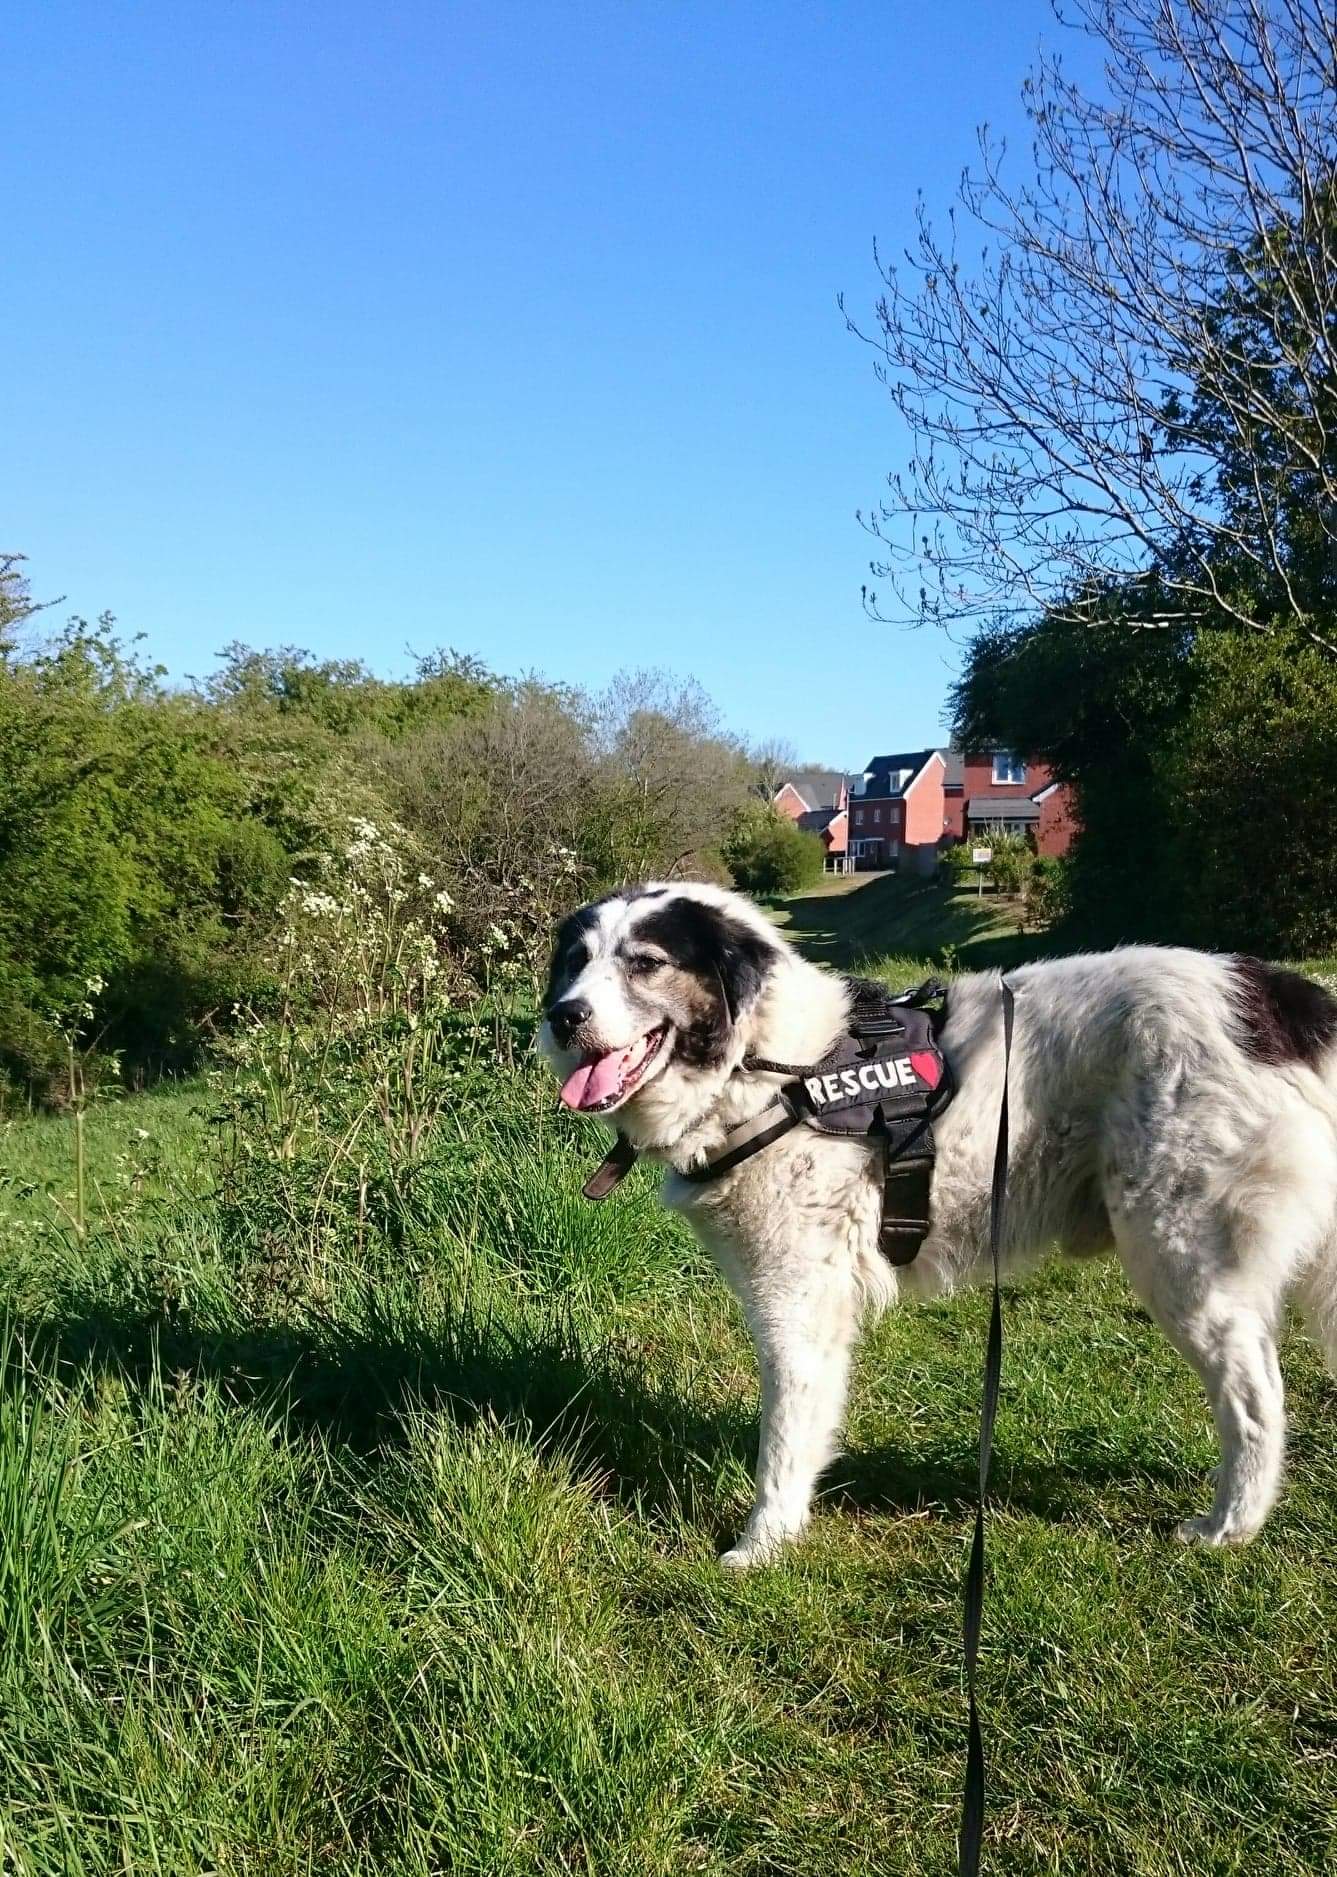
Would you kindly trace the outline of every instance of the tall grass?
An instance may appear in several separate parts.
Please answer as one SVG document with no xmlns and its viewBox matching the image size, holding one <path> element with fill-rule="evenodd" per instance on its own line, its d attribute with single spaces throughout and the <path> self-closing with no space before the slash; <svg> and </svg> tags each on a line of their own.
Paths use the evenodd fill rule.
<svg viewBox="0 0 1337 1877">
<path fill-rule="evenodd" d="M 69 1120 L 34 1121 L 3 1136 L 14 1179 L 0 1194 L 0 1715 L 0 1869 L 31 1877 L 309 1873 L 404 1877 L 588 1874 L 951 1872 L 962 1741 L 958 1586 L 968 1531 L 984 1303 L 977 1296 L 890 1318 L 867 1339 L 846 1441 L 808 1540 L 777 1568 L 738 1580 L 714 1564 L 747 1506 L 757 1391 L 748 1343 L 727 1294 L 642 1170 L 600 1209 L 575 1197 L 603 1142 L 553 1105 L 515 1030 L 516 1066 L 495 1068 L 478 1023 L 443 1000 L 431 1017 L 444 1097 L 419 1139 L 366 1135 L 360 1161 L 312 1113 L 357 1112 L 357 1056 L 342 1052 L 334 1097 L 307 1065 L 282 1098 L 302 1149 L 285 1155 L 243 1058 L 220 1085 L 89 1111 L 86 1167 L 99 1174 L 132 1148 L 140 1171 L 76 1234 L 46 1191 L 69 1178 Z M 1202 1497 L 1213 1442 L 1197 1384 L 1107 1270 L 1060 1268 L 1010 1300 L 983 1672 L 991 1760 L 990 1865 L 1023 1873 L 1318 1872 L 1331 1864 L 1337 1827 L 1336 1391 L 1303 1343 L 1286 1352 L 1293 1418 L 1290 1491 L 1264 1536 L 1245 1554 L 1191 1555 L 1170 1543 L 1172 1523 Z M 396 1037 L 394 1012 L 366 1041 L 364 1098 Z M 329 1168 L 318 1223 L 301 1208 Z M 328 1023 L 320 1004 L 288 1020 Z"/>
</svg>

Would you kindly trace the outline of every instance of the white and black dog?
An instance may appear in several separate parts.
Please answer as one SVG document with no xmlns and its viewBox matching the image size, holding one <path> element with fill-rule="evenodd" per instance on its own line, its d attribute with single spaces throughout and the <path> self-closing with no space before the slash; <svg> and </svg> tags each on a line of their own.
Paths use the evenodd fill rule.
<svg viewBox="0 0 1337 1877">
<path fill-rule="evenodd" d="M 803 959 L 749 900 L 706 884 L 629 888 L 572 914 L 556 937 L 542 1043 L 571 1109 L 611 1117 L 633 1145 L 673 1168 L 664 1199 L 686 1215 L 740 1299 L 761 1361 L 762 1413 L 754 1508 L 725 1564 L 759 1564 L 804 1528 L 817 1476 L 835 1450 L 858 1323 L 902 1294 L 931 1296 L 987 1274 L 990 1184 L 1003 1072 L 999 974 L 966 975 L 953 981 L 939 1043 L 960 1091 L 937 1123 L 930 1231 L 913 1263 L 897 1270 L 877 1250 L 882 1167 L 870 1141 L 821 1137 L 802 1124 L 708 1185 L 679 1177 L 722 1149 L 726 1133 L 770 1104 L 783 1077 L 742 1068 L 745 1056 L 798 1065 L 819 1062 L 847 1029 L 850 984 Z M 1015 992 L 1006 1260 L 1011 1266 L 1056 1246 L 1074 1256 L 1116 1250 L 1139 1297 L 1206 1386 L 1223 1451 L 1211 1512 L 1180 1527 L 1181 1537 L 1217 1544 L 1245 1542 L 1259 1530 L 1280 1487 L 1285 1421 L 1276 1340 L 1285 1299 L 1294 1291 L 1313 1332 L 1337 1367 L 1337 1002 L 1311 981 L 1243 958 L 1137 947 L 1023 966 L 1008 975 Z"/>
</svg>

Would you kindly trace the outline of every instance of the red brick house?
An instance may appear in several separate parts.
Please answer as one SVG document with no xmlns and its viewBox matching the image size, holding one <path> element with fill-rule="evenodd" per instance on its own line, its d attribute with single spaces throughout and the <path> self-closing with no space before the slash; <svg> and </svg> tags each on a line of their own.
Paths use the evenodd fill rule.
<svg viewBox="0 0 1337 1877">
<path fill-rule="evenodd" d="M 908 866 L 919 872 L 930 872 L 936 864 L 938 848 L 944 834 L 944 753 L 933 748 L 875 756 L 849 795 L 849 856 L 855 870 Z"/>
<path fill-rule="evenodd" d="M 849 778 L 839 772 L 811 770 L 796 773 L 784 781 L 772 799 L 774 808 L 807 831 L 817 833 L 823 841 L 828 870 L 842 869 L 847 855 Z"/>
<path fill-rule="evenodd" d="M 991 833 L 1021 833 L 1033 836 L 1038 853 L 1049 856 L 1066 855 L 1077 827 L 1068 786 L 1054 781 L 1047 764 L 1019 759 L 1010 752 L 998 750 L 967 754 L 953 748 L 939 751 L 944 760 L 943 809 L 943 836 L 950 841 L 987 837 Z"/>
</svg>

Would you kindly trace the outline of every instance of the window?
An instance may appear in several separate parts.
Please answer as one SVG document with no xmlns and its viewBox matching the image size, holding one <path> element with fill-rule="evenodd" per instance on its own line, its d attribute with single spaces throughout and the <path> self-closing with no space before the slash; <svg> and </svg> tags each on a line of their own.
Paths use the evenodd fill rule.
<svg viewBox="0 0 1337 1877">
<path fill-rule="evenodd" d="M 864 822 L 864 810 L 860 805 L 854 809 L 853 816 L 854 824 L 861 827 Z"/>
<path fill-rule="evenodd" d="M 998 817 L 972 819 L 969 825 L 971 835 L 1005 834 L 1010 835 L 1025 835 L 1035 824 L 1024 820 Z"/>
<path fill-rule="evenodd" d="M 881 820 L 881 809 L 875 807 L 872 812 L 872 819 L 874 824 L 880 824 Z"/>
<path fill-rule="evenodd" d="M 1025 765 L 1009 752 L 995 751 L 992 760 L 992 779 L 994 784 L 1024 784 L 1026 779 Z"/>
</svg>

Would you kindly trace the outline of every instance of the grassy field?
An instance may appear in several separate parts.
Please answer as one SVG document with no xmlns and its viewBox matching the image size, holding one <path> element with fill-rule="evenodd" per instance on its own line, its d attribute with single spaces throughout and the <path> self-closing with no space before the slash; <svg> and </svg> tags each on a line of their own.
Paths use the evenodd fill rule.
<svg viewBox="0 0 1337 1877">
<path fill-rule="evenodd" d="M 866 1340 L 847 1438 L 808 1541 L 782 1566 L 740 1579 L 714 1563 L 747 1506 L 757 1389 L 746 1337 L 723 1288 L 641 1171 L 602 1209 L 577 1197 L 604 1137 L 554 1108 L 542 1079 L 523 1071 L 468 1090 L 399 1206 L 370 1228 L 298 1244 L 272 1224 L 265 1184 L 225 1196 L 203 1084 L 95 1110 L 88 1121 L 85 1229 L 72 1227 L 74 1124 L 60 1117 L 14 1123 L 2 1134 L 0 1463 L 0 1871 L 37 1876 L 352 1873 L 390 1877 L 578 1872 L 607 1877 L 951 1872 L 963 1744 L 958 1590 L 968 1539 L 986 1300 L 976 1295 L 889 1318 Z M 982 1672 L 992 1782 L 986 1868 L 1013 1873 L 1318 1873 L 1337 1856 L 1337 1388 L 1298 1338 L 1285 1351 L 1293 1424 L 1290 1489 L 1263 1537 L 1243 1554 L 1187 1553 L 1169 1540 L 1176 1519 L 1205 1505 L 1213 1445 L 1200 1391 L 1107 1267 L 1056 1267 L 1009 1300 Z M 967 963 L 1015 940 L 910 888 L 880 881 L 791 906 L 790 927 L 820 956 L 911 973 L 945 942 Z"/>
<path fill-rule="evenodd" d="M 778 920 L 811 958 L 844 971 L 870 965 L 882 971 L 903 961 L 909 970 L 929 970 L 945 961 L 959 969 L 1007 967 L 1045 952 L 1043 936 L 1018 933 L 1020 901 L 971 888 L 957 890 L 939 880 L 889 874 L 827 875 L 816 890 L 790 899 L 777 913 Z"/>
</svg>

